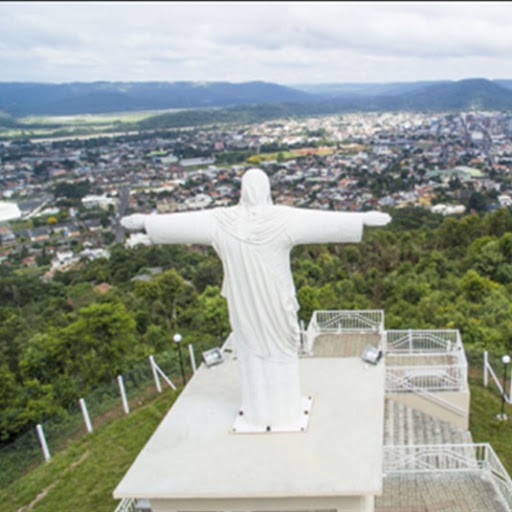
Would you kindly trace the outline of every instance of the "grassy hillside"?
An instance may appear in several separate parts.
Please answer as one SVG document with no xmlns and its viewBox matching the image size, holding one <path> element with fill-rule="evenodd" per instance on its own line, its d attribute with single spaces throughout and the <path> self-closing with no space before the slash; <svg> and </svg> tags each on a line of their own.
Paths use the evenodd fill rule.
<svg viewBox="0 0 512 512">
<path fill-rule="evenodd" d="M 482 378 L 470 378 L 471 401 L 470 418 L 470 428 L 474 442 L 477 443 L 489 442 L 509 473 L 512 474 L 512 420 L 502 421 L 495 419 L 495 416 L 501 412 L 501 399 L 496 387 L 493 391 L 482 386 Z M 510 418 L 512 414 L 512 408 L 506 405 L 505 412 Z"/>
<path fill-rule="evenodd" d="M 28 510 L 36 512 L 114 512 L 118 502 L 112 498 L 112 492 L 173 403 L 179 393 L 168 390 L 140 405 L 128 415 L 103 426 L 92 433 L 68 444 L 67 448 L 53 456 L 50 462 L 39 466 L 31 472 L 0 491 L 0 500 L 3 512 L 17 512 Z"/>
<path fill-rule="evenodd" d="M 66 449 L 53 457 L 50 463 L 40 466 L 0 492 L 3 512 L 17 512 L 30 510 L 36 512 L 91 512 L 114 512 L 118 502 L 111 497 L 113 491 L 178 395 L 169 390 L 141 405 L 129 415 L 113 421 L 92 434 L 70 443 Z M 475 442 L 490 442 L 508 471 L 512 472 L 512 448 L 510 441 L 512 430 L 512 422 L 501 422 L 493 418 L 500 410 L 501 399 L 495 393 L 481 386 L 481 378 L 472 378 L 470 382 L 471 390 L 471 410 L 470 427 Z"/>
</svg>

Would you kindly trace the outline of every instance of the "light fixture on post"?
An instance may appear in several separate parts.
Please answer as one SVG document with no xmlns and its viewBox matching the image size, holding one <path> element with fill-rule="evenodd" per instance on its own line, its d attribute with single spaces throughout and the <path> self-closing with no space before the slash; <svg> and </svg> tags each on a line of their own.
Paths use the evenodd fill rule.
<svg viewBox="0 0 512 512">
<path fill-rule="evenodd" d="M 505 405 L 506 394 L 507 382 L 507 369 L 509 362 L 510 364 L 511 359 L 509 355 L 503 355 L 502 358 L 502 362 L 504 366 L 503 384 L 502 393 L 502 399 L 501 414 L 497 415 L 496 418 L 502 420 L 506 420 L 507 416 L 504 411 Z"/>
<path fill-rule="evenodd" d="M 173 337 L 174 342 L 177 344 L 179 358 L 180 368 L 183 386 L 185 386 L 186 382 L 185 374 L 184 369 L 182 353 L 181 348 L 182 335 L 178 333 L 176 333 Z"/>
</svg>

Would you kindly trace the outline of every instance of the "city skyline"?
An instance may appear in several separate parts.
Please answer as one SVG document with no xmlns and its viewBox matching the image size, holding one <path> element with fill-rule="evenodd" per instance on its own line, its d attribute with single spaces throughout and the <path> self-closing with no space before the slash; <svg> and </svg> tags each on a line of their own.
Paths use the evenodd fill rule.
<svg viewBox="0 0 512 512">
<path fill-rule="evenodd" d="M 304 83 L 404 82 L 426 80 L 456 80 L 479 77 L 491 79 L 512 78 L 509 71 L 512 51 L 512 34 L 508 29 L 512 4 L 497 2 L 334 2 L 147 2 L 2 2 L 0 6 L 0 49 L 1 81 L 42 82 L 54 83 L 104 81 L 217 81 L 241 82 L 259 80 L 289 85 Z"/>
</svg>

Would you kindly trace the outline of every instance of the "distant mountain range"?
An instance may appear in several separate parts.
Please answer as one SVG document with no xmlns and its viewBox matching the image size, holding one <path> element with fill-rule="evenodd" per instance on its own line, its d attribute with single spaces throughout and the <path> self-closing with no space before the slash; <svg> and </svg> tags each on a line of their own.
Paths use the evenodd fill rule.
<svg viewBox="0 0 512 512">
<path fill-rule="evenodd" d="M 198 108 L 257 103 L 299 101 L 315 101 L 318 96 L 300 90 L 266 82 L 251 82 L 236 84 L 225 82 L 106 82 L 53 84 L 31 83 L 5 83 L 0 83 L 0 111 L 15 117 L 30 115 L 61 115 L 171 109 Z"/>
<path fill-rule="evenodd" d="M 253 106 L 260 104 L 275 104 L 276 109 L 293 113 L 294 109 L 304 113 L 324 113 L 340 111 L 403 110 L 429 111 L 478 109 L 485 110 L 512 110 L 512 80 L 467 79 L 459 81 L 429 81 L 396 83 L 320 84 L 300 84 L 290 87 L 260 81 L 236 84 L 225 82 L 103 82 L 55 84 L 0 82 L 0 124 L 5 124 L 14 118 L 30 115 L 62 115 L 172 109 L 196 109 L 200 108 Z"/>
</svg>

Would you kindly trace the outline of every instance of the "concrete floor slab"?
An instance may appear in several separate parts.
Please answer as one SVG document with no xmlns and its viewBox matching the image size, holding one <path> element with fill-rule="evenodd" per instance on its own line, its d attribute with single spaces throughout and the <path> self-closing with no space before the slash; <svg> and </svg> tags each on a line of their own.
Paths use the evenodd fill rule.
<svg viewBox="0 0 512 512">
<path fill-rule="evenodd" d="M 382 487 L 382 460 L 384 400 L 384 364 L 368 365 L 359 358 L 307 358 L 300 361 L 302 393 L 313 397 L 313 405 L 307 432 L 233 435 L 231 428 L 239 409 L 240 399 L 236 361 L 230 358 L 221 365 L 207 368 L 203 365 L 188 384 L 114 492 L 114 498 L 205 499 L 267 498 L 368 496 L 380 494 Z"/>
</svg>

